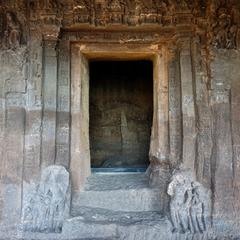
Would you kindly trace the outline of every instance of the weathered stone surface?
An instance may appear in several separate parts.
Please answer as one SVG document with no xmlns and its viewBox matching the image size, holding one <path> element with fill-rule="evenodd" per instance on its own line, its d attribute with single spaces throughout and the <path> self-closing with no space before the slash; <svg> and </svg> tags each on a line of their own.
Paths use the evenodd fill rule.
<svg viewBox="0 0 240 240">
<path fill-rule="evenodd" d="M 211 202 L 211 195 L 210 190 L 205 189 L 201 184 L 194 180 L 194 177 L 191 170 L 182 169 L 173 173 L 172 180 L 168 187 L 168 193 L 171 197 L 170 204 L 170 211 L 171 219 L 173 227 L 173 232 L 186 233 L 191 233 L 193 234 L 200 233 L 200 234 L 206 231 L 210 228 Z"/>
<path fill-rule="evenodd" d="M 0 239 L 70 239 L 70 229 L 75 229 L 74 238 L 143 239 L 236 239 L 239 234 L 240 212 L 240 134 L 239 129 L 240 113 L 240 70 L 240 3 L 236 0 L 197 1 L 183 0 L 165 0 L 155 1 L 133 0 L 98 0 L 94 1 L 72 0 L 10 0 L 0 2 Z M 89 64 L 90 60 L 153 60 L 153 81 L 154 85 L 153 102 L 153 117 L 149 156 L 150 164 L 146 181 L 151 183 L 143 191 L 141 179 L 133 184 L 135 187 L 123 192 L 113 178 L 107 179 L 115 186 L 114 190 L 107 189 L 107 183 L 105 191 L 98 191 L 102 184 L 100 180 L 91 191 L 81 192 L 91 172 L 91 159 L 89 139 Z M 72 199 L 76 207 L 85 204 L 92 208 L 88 213 L 66 221 L 63 234 L 49 233 L 23 232 L 17 230 L 21 218 L 21 214 L 31 188 L 37 197 L 33 200 L 38 202 L 41 183 L 36 187 L 43 168 L 52 164 L 64 165 L 69 171 L 73 187 Z M 185 220 L 197 226 L 189 217 L 201 211 L 203 205 L 207 203 L 201 199 L 204 188 L 211 189 L 211 228 L 203 233 L 171 233 L 170 222 L 165 219 L 170 213 L 167 188 L 174 171 L 182 162 L 191 170 L 192 180 L 187 182 L 199 183 L 199 196 L 196 186 L 175 187 L 182 194 L 190 190 L 196 203 L 191 205 L 195 208 Z M 154 218 L 146 219 L 144 214 L 126 216 L 123 210 L 151 210 L 152 200 L 165 216 L 164 219 Z M 55 231 L 57 227 L 35 227 L 29 226 L 29 230 Z M 126 125 L 126 116 L 121 114 L 123 128 L 126 136 L 132 135 Z M 104 208 L 110 207 L 112 212 L 97 211 L 99 201 Z M 199 217 L 195 215 L 198 226 L 193 230 L 199 232 L 203 231 Z M 99 214 L 104 221 L 89 221 L 95 214 Z M 124 146 L 126 150 L 132 149 L 135 144 L 125 141 Z M 116 216 L 116 208 L 120 217 L 130 225 L 123 224 Z M 193 232 L 192 228 L 181 226 L 180 231 L 189 231 Z M 40 204 L 41 208 L 52 209 L 47 205 Z M 69 186 L 68 179 L 61 186 Z M 104 198 L 104 203 L 99 200 L 99 194 Z M 134 222 L 128 222 L 128 218 L 133 218 Z M 172 207 L 172 211 L 176 211 L 177 207 Z M 123 183 L 129 179 L 124 177 Z M 87 192 L 88 196 L 82 196 Z"/>
<path fill-rule="evenodd" d="M 29 68 L 27 85 L 26 94 L 26 110 L 25 129 L 24 166 L 24 181 L 29 182 L 36 180 L 39 177 L 41 165 L 41 146 L 42 124 L 42 75 L 43 77 L 42 68 L 42 58 L 43 54 L 42 43 L 42 38 L 40 33 L 38 33 L 38 29 L 32 29 L 30 32 L 29 43 L 29 62 L 28 64 Z"/>
<path fill-rule="evenodd" d="M 69 216 L 70 198 L 70 189 L 69 174 L 64 167 L 58 166 L 50 166 L 42 171 L 40 182 L 35 186 L 28 186 L 28 189 L 23 200 L 23 212 L 22 217 L 23 223 L 23 227 L 25 231 L 38 232 L 54 232 L 58 233 L 62 231 L 62 227 L 64 219 Z"/>
<path fill-rule="evenodd" d="M 70 139 L 71 144 L 70 148 L 71 150 L 71 154 L 70 169 L 72 176 L 72 180 L 73 190 L 79 192 L 84 186 L 86 179 L 90 174 L 90 159 L 89 126 L 89 85 L 89 73 L 88 62 L 85 56 L 81 53 L 79 45 L 72 45 L 71 54 L 71 65 L 72 63 L 71 72 L 71 141 Z"/>
<path fill-rule="evenodd" d="M 120 174 L 116 176 L 114 174 L 108 175 L 99 175 L 97 174 L 88 178 L 85 188 L 82 192 L 73 196 L 72 207 L 72 215 L 78 216 L 81 207 L 84 206 L 95 208 L 100 208 L 107 209 L 115 211 L 135 212 L 154 211 L 160 211 L 163 209 L 162 202 L 162 197 L 160 191 L 156 189 L 152 189 L 149 187 L 148 178 L 145 174 Z"/>
<path fill-rule="evenodd" d="M 57 105 L 56 107 L 57 97 L 57 55 L 55 47 L 56 47 L 56 41 L 52 40 L 45 40 L 43 44 L 44 44 L 44 51 L 43 64 L 44 62 L 43 71 L 44 75 L 43 82 L 43 108 L 42 131 L 42 145 L 41 150 L 42 159 L 41 159 L 43 168 L 55 163 L 56 148 L 55 143 L 56 145 L 56 111 Z"/>
<path fill-rule="evenodd" d="M 188 38 L 183 40 L 185 41 L 181 44 L 180 57 L 180 64 L 181 80 L 182 112 L 182 117 L 183 139 L 183 145 L 182 160 L 185 165 L 193 170 L 194 172 L 194 168 L 196 156 L 196 114 L 195 105 L 194 86 L 194 82 L 192 70 L 191 44 Z"/>
<path fill-rule="evenodd" d="M 59 43 L 58 68 L 58 72 L 57 95 L 57 114 L 56 119 L 57 123 L 56 130 L 56 164 L 60 164 L 68 168 L 70 161 L 70 59 L 69 53 L 70 49 L 70 43 L 67 41 L 63 41 Z"/>
<path fill-rule="evenodd" d="M 171 49 L 171 53 L 169 63 L 169 71 L 168 69 L 169 75 L 169 136 L 170 158 L 170 163 L 172 167 L 177 167 L 181 163 L 182 159 L 182 121 L 181 98 L 181 81 L 180 70 L 179 57 L 179 53 L 177 49 Z"/>
<path fill-rule="evenodd" d="M 155 239 L 167 239 L 168 235 L 170 232 L 170 223 L 162 215 L 158 213 L 148 212 L 129 212 L 131 213 L 112 211 L 114 212 L 101 209 L 82 208 L 81 211 L 80 217 L 76 218 L 69 219 L 64 226 L 63 233 L 65 229 L 66 233 L 73 233 L 72 237 L 73 236 L 77 236 L 81 234 L 87 238 L 98 236 L 101 237 L 106 238 L 129 239 L 127 240 L 136 239 L 152 240 Z"/>
</svg>

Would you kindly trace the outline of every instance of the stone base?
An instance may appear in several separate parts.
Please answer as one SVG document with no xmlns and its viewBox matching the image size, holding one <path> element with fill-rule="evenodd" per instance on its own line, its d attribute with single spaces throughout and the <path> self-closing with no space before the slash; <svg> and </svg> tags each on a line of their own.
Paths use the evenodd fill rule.
<svg viewBox="0 0 240 240">
<path fill-rule="evenodd" d="M 71 236 L 70 240 L 71 239 L 75 239 L 79 237 L 79 236 L 88 238 L 101 237 L 105 239 L 139 239 L 143 240 L 166 239 L 171 233 L 171 226 L 166 218 L 163 217 L 160 213 L 156 212 L 122 212 L 112 211 L 104 209 L 82 208 L 78 210 L 81 212 L 81 216 L 67 220 L 65 224 L 62 232 L 63 236 Z"/>
<path fill-rule="evenodd" d="M 234 236 L 229 232 L 229 233 L 222 234 L 219 232 L 211 230 L 207 233 L 201 234 L 192 234 L 188 233 L 184 234 L 176 233 L 172 233 L 172 228 L 169 220 L 158 212 L 120 212 L 101 209 L 83 207 L 78 211 L 82 213 L 78 217 L 74 217 L 66 220 L 63 226 L 63 230 L 61 234 L 39 233 L 31 233 L 27 232 L 23 233 L 19 232 L 16 234 L 9 232 L 4 235 L 0 228 L 1 235 L 0 240 L 56 240 L 187 240 L 191 239 L 198 240 L 239 240 L 240 237 Z"/>
<path fill-rule="evenodd" d="M 45 233 L 23 232 L 19 227 L 19 231 L 8 228 L 0 227 L 0 240 L 59 240 L 187 240 L 191 239 L 196 240 L 237 240 L 238 231 L 227 231 L 225 228 L 223 232 L 217 230 L 215 231 L 211 229 L 203 234 L 179 233 L 173 233 L 171 223 L 166 215 L 165 215 L 158 209 L 162 208 L 156 203 L 160 202 L 157 189 L 149 187 L 148 181 L 148 177 L 142 173 L 136 174 L 95 174 L 89 177 L 84 190 L 76 196 L 80 197 L 74 199 L 71 218 L 66 219 L 63 223 L 62 233 Z"/>
</svg>

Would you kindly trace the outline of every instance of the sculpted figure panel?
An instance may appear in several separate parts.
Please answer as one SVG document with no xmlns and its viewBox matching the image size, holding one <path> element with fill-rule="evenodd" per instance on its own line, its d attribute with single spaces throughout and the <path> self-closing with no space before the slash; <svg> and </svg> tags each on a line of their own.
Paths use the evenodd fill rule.
<svg viewBox="0 0 240 240">
<path fill-rule="evenodd" d="M 201 184 L 194 180 L 194 178 L 189 170 L 179 170 L 173 174 L 172 180 L 168 187 L 168 194 L 171 198 L 170 205 L 170 209 L 171 219 L 173 227 L 173 232 L 186 233 L 202 233 L 208 229 L 210 212 L 210 191 L 204 188 Z"/>
<path fill-rule="evenodd" d="M 2 26 L 2 30 L 3 34 L 1 40 L 1 44 L 3 49 L 10 49 L 8 48 L 14 49 L 19 47 L 21 43 L 21 33 L 22 35 L 21 25 L 17 18 L 16 14 L 15 14 L 12 12 L 6 12 L 6 14 L 2 15 L 2 19 L 3 23 Z"/>
<path fill-rule="evenodd" d="M 67 214 L 68 204 L 69 196 L 68 198 L 69 190 L 69 174 L 64 167 L 60 166 L 50 166 L 43 170 L 41 177 L 40 183 L 34 188 L 27 193 L 25 200 L 23 212 L 23 226 L 25 231 L 38 232 L 61 232 L 62 229 L 63 221 Z"/>
<path fill-rule="evenodd" d="M 212 39 L 211 40 L 214 47 L 221 49 L 236 49 L 238 46 L 237 37 L 239 30 L 239 15 L 240 15 L 238 6 L 235 4 L 230 4 L 222 2 L 222 3 L 217 4 L 213 2 L 209 7 L 210 11 L 209 16 L 209 24 L 211 24 L 212 32 L 212 34 L 210 33 Z"/>
</svg>

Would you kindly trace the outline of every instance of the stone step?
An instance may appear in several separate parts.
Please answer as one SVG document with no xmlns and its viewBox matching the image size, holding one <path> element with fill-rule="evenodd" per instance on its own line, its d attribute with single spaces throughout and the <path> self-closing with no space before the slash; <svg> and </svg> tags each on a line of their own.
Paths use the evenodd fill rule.
<svg viewBox="0 0 240 240">
<path fill-rule="evenodd" d="M 80 214 L 79 209 L 84 206 L 88 207 L 97 208 L 107 209 L 115 211 L 133 212 L 156 211 L 161 211 L 161 195 L 159 189 L 154 189 L 149 187 L 148 181 L 148 177 L 143 173 L 137 173 L 135 174 L 94 174 L 90 176 L 88 180 L 84 190 L 82 192 L 73 194 L 72 205 L 72 215 L 77 216 Z"/>
<path fill-rule="evenodd" d="M 169 221 L 158 212 L 122 212 L 96 208 L 81 207 L 79 211 L 80 215 L 67 220 L 64 224 L 61 238 L 72 237 L 68 239 L 75 239 L 79 236 L 86 239 L 92 239 L 98 237 L 98 238 L 116 240 L 114 239 L 135 240 L 156 240 L 154 239 L 163 240 L 167 240 L 170 235 L 171 237 L 171 225 Z"/>
</svg>

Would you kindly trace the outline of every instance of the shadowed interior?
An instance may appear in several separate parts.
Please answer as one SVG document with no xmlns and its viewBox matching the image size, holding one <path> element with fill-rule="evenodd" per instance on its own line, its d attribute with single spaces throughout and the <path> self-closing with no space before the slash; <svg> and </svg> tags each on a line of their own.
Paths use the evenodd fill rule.
<svg viewBox="0 0 240 240">
<path fill-rule="evenodd" d="M 134 168 L 147 167 L 149 163 L 148 159 L 152 121 L 153 109 L 153 67 L 151 61 L 94 61 L 90 63 L 90 135 L 91 165 L 95 168 Z"/>
</svg>

